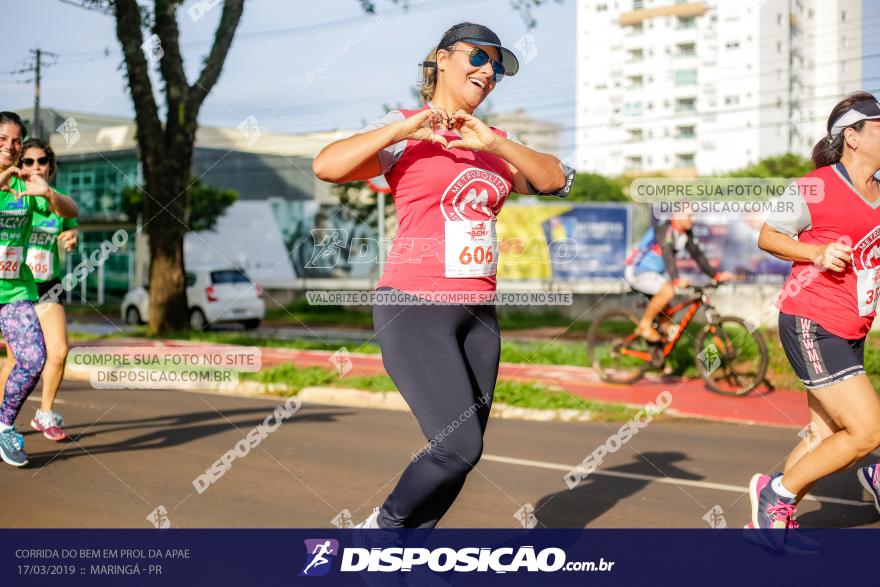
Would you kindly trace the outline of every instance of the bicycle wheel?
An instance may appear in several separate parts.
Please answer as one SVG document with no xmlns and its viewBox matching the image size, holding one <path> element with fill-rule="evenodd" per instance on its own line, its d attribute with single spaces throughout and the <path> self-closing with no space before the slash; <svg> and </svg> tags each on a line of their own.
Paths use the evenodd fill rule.
<svg viewBox="0 0 880 587">
<path fill-rule="evenodd" d="M 738 396 L 745 395 L 763 382 L 768 363 L 768 353 L 765 340 L 759 330 L 750 330 L 742 319 L 729 316 L 723 316 L 718 319 L 718 323 L 706 325 L 696 336 L 697 367 L 708 388 L 716 393 Z"/>
<path fill-rule="evenodd" d="M 602 380 L 614 383 L 629 384 L 639 379 L 649 367 L 652 350 L 648 342 L 641 337 L 634 334 L 638 321 L 635 315 L 623 309 L 607 311 L 594 321 L 588 332 L 588 355 L 593 368 Z"/>
</svg>

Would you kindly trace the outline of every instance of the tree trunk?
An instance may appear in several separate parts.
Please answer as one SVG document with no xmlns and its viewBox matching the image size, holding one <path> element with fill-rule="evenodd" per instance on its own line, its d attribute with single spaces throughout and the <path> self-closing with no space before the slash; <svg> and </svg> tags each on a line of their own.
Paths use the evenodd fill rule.
<svg viewBox="0 0 880 587">
<path fill-rule="evenodd" d="M 166 141 L 163 155 L 154 159 L 149 157 L 144 157 L 144 174 L 147 179 L 146 192 L 154 196 L 146 198 L 147 219 L 144 227 L 149 235 L 150 255 L 150 303 L 148 332 L 152 335 L 169 331 L 186 329 L 189 324 L 189 311 L 187 302 L 183 252 L 184 235 L 191 229 L 185 224 L 185 213 L 190 182 L 194 145 L 195 124 L 183 125 L 177 135 Z"/>
<path fill-rule="evenodd" d="M 184 208 L 178 204 L 185 196 L 181 196 L 176 203 L 171 200 L 185 188 L 190 177 L 187 169 L 182 172 L 178 168 L 176 176 L 163 175 L 161 180 L 147 183 L 147 191 L 151 194 L 156 194 L 156 202 L 150 201 L 147 206 L 149 219 L 144 227 L 149 237 L 150 262 L 149 323 L 148 331 L 150 335 L 187 328 L 189 323 L 183 257 L 183 242 L 186 229 L 181 221 Z M 158 202 L 172 204 L 164 209 Z"/>
<path fill-rule="evenodd" d="M 153 66 L 157 66 L 165 85 L 166 121 L 162 124 L 152 88 L 142 32 L 141 7 L 136 0 L 114 0 L 109 6 L 115 15 L 117 37 L 123 49 L 128 85 L 135 109 L 138 143 L 144 176 L 144 227 L 149 235 L 150 273 L 149 333 L 153 335 L 189 326 L 183 258 L 183 237 L 189 229 L 185 224 L 186 199 L 190 180 L 198 113 L 205 98 L 217 81 L 242 14 L 244 0 L 225 0 L 213 43 L 197 82 L 188 85 L 180 51 L 177 15 L 181 2 L 174 0 L 156 0 L 154 4 L 152 31 L 154 36 L 147 45 Z"/>
</svg>

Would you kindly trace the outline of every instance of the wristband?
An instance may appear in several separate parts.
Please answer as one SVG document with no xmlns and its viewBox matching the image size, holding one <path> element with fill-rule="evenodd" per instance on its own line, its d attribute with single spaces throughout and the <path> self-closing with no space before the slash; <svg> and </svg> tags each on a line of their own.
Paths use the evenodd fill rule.
<svg viewBox="0 0 880 587">
<path fill-rule="evenodd" d="M 528 187 L 531 194 L 538 195 L 548 195 L 563 198 L 568 197 L 571 191 L 576 174 L 576 170 L 564 164 L 560 164 L 565 175 L 565 184 L 561 189 L 553 193 L 543 193 L 536 189 L 531 183 L 527 181 Z"/>
</svg>

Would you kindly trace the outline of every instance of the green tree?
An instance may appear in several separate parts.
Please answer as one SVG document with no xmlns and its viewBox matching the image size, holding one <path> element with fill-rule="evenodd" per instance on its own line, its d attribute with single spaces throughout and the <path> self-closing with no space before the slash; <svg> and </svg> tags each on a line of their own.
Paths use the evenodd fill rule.
<svg viewBox="0 0 880 587">
<path fill-rule="evenodd" d="M 815 168 L 812 161 L 793 153 L 788 153 L 781 155 L 769 157 L 756 163 L 729 173 L 728 177 L 786 178 L 793 178 L 800 177 L 814 170 Z"/>
<path fill-rule="evenodd" d="M 625 201 L 629 200 L 619 182 L 598 174 L 586 172 L 581 172 L 576 175 L 571 192 L 567 200 L 574 201 L 603 201 L 608 202 Z"/>
<path fill-rule="evenodd" d="M 187 189 L 186 206 L 183 211 L 183 221 L 191 231 L 211 230 L 227 208 L 239 198 L 234 190 L 222 190 L 203 184 L 199 180 L 195 180 Z M 144 209 L 143 191 L 136 186 L 128 186 L 122 192 L 122 207 L 130 222 L 135 222 Z"/>
</svg>

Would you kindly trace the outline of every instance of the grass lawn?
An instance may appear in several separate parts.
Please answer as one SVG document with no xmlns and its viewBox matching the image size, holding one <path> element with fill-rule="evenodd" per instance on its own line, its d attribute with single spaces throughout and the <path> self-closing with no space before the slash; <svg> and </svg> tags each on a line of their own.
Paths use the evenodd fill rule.
<svg viewBox="0 0 880 587">
<path fill-rule="evenodd" d="M 574 409 L 591 410 L 595 419 L 606 421 L 623 421 L 631 419 L 639 410 L 619 404 L 589 401 L 575 397 L 564 391 L 557 390 L 535 382 L 499 381 L 495 390 L 494 401 L 512 406 L 541 409 Z M 288 386 L 290 394 L 296 394 L 305 387 L 314 386 L 333 386 L 353 388 L 376 392 L 398 391 L 391 378 L 386 375 L 339 377 L 336 371 L 317 367 L 298 368 L 288 364 L 265 369 L 256 373 L 241 373 L 239 379 L 270 383 L 280 383 Z"/>
</svg>

